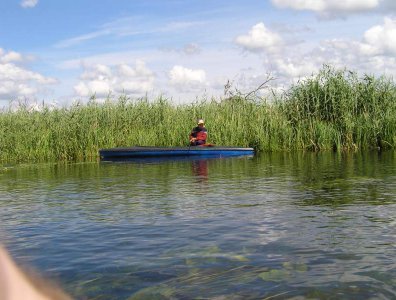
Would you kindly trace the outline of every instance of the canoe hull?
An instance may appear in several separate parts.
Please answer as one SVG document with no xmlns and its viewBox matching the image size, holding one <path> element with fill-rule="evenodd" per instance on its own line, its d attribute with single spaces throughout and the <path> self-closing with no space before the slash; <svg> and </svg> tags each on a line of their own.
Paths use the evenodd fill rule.
<svg viewBox="0 0 396 300">
<path fill-rule="evenodd" d="M 212 147 L 192 146 L 190 147 L 133 147 L 119 148 L 101 149 L 99 153 L 102 160 L 106 160 L 128 158 L 139 158 L 162 157 L 225 157 L 254 155 L 254 148 L 221 147 L 213 146 Z"/>
</svg>

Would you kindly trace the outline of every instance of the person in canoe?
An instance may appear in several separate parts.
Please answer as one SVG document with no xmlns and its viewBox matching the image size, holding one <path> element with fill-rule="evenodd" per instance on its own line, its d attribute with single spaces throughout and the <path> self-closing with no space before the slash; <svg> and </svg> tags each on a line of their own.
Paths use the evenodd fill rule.
<svg viewBox="0 0 396 300">
<path fill-rule="evenodd" d="M 196 146 L 206 144 L 207 136 L 207 129 L 205 128 L 204 121 L 203 119 L 199 119 L 197 123 L 198 123 L 196 127 L 193 128 L 191 132 L 189 137 L 190 139 L 190 145 L 192 146 Z"/>
</svg>

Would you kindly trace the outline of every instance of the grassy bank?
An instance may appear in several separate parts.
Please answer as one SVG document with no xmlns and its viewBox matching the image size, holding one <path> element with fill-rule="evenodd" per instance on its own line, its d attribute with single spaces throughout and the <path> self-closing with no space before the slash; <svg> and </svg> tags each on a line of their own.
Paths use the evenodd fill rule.
<svg viewBox="0 0 396 300">
<path fill-rule="evenodd" d="M 153 101 L 129 99 L 125 97 L 109 100 L 101 104 L 91 101 L 85 105 L 74 105 L 67 108 L 53 109 L 46 107 L 39 111 L 32 111 L 26 106 L 22 105 L 16 110 L 7 110 L 0 113 L 0 160 L 27 161 L 78 160 L 97 158 L 99 148 L 138 145 L 169 146 L 183 146 L 188 144 L 188 135 L 197 118 L 203 117 L 206 121 L 209 132 L 209 142 L 220 145 L 247 146 L 255 147 L 258 151 L 271 151 L 303 149 L 308 150 L 334 150 L 341 151 L 350 149 L 381 148 L 394 148 L 396 144 L 396 86 L 394 82 L 385 78 L 375 78 L 371 76 L 359 77 L 354 73 L 324 67 L 318 74 L 291 87 L 287 92 L 277 95 L 271 101 L 251 94 L 247 98 L 240 94 L 226 99 L 217 99 L 181 105 L 173 105 L 171 101 L 160 98 Z"/>
</svg>

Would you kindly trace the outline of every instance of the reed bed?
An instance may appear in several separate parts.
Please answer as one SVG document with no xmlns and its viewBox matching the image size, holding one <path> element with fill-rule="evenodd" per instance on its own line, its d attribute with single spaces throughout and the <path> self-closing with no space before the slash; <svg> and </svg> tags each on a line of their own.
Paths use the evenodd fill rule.
<svg viewBox="0 0 396 300">
<path fill-rule="evenodd" d="M 99 148 L 140 145 L 155 146 L 188 146 L 188 134 L 198 118 L 205 118 L 208 127 L 210 143 L 227 146 L 253 147 L 258 151 L 290 151 L 300 149 L 312 151 L 327 150 L 341 151 L 373 148 L 378 149 L 396 148 L 396 87 L 393 81 L 383 77 L 377 78 L 367 75 L 360 77 L 353 72 L 325 67 L 315 75 L 294 85 L 283 94 L 276 94 L 270 99 L 250 93 L 248 98 L 240 93 L 227 98 L 197 101 L 191 104 L 172 105 L 172 101 L 161 97 L 152 101 L 145 99 L 131 99 L 125 96 L 115 99 L 108 99 L 103 103 L 99 103 L 93 98 L 86 105 L 76 104 L 69 107 L 51 109 L 45 106 L 38 110 L 32 110 L 26 105 L 21 105 L 15 110 L 8 109 L 0 112 L 0 161 L 33 161 L 86 160 L 97 159 Z"/>
<path fill-rule="evenodd" d="M 367 75 L 360 78 L 356 73 L 344 70 L 335 70 L 329 67 L 325 67 L 314 77 L 292 87 L 285 95 L 285 100 L 279 106 L 283 113 L 288 119 L 293 130 L 293 139 L 299 148 L 316 150 L 325 149 L 335 149 L 339 150 L 375 148 L 379 149 L 394 148 L 396 140 L 396 84 L 388 78 L 383 77 L 377 78 Z"/>
</svg>

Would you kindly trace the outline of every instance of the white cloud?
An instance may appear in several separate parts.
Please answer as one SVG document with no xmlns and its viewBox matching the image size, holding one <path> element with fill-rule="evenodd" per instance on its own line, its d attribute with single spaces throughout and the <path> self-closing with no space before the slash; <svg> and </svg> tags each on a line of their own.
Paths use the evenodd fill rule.
<svg viewBox="0 0 396 300">
<path fill-rule="evenodd" d="M 22 55 L 18 53 L 13 51 L 9 51 L 8 53 L 4 53 L 4 52 L 0 47 L 0 63 L 20 62 L 22 61 Z"/>
<path fill-rule="evenodd" d="M 112 73 L 111 68 L 105 65 L 101 64 L 97 64 L 97 65 L 89 67 L 86 68 L 82 74 L 81 73 L 80 79 L 85 80 L 94 80 L 99 79 L 97 80 L 105 81 L 111 78 L 112 77 Z"/>
<path fill-rule="evenodd" d="M 193 43 L 188 43 L 190 44 L 186 44 L 183 49 L 183 53 L 188 54 L 186 55 L 199 54 L 201 51 L 201 49 L 197 44 Z"/>
<path fill-rule="evenodd" d="M 195 21 L 191 22 L 171 22 L 160 28 L 155 29 L 155 31 L 162 32 L 172 32 L 181 31 L 192 28 L 193 27 L 201 26 L 201 27 L 205 25 L 206 23 L 202 21 L 193 22 Z"/>
<path fill-rule="evenodd" d="M 180 58 L 182 54 L 183 57 L 192 56 L 197 56 L 197 55 L 202 53 L 202 49 L 198 44 L 194 43 L 189 43 L 187 44 L 186 44 L 181 47 L 160 47 L 158 50 L 162 52 L 161 55 L 164 55 L 164 53 L 171 55 L 177 54 Z M 190 59 L 192 58 L 187 58 Z"/>
<path fill-rule="evenodd" d="M 33 97 L 38 93 L 45 91 L 47 86 L 57 82 L 54 78 L 46 77 L 39 73 L 29 70 L 25 67 L 17 64 L 25 59 L 21 54 L 13 51 L 6 52 L 0 48 L 0 99 L 7 100 L 22 97 Z"/>
<path fill-rule="evenodd" d="M 354 65 L 364 65 L 366 61 L 367 63 L 375 61 L 392 61 L 388 58 L 395 58 L 396 52 L 396 19 L 385 17 L 383 23 L 372 27 L 366 30 L 360 40 L 336 39 L 324 40 L 321 45 L 323 51 L 327 51 L 329 56 L 337 57 L 344 62 L 345 66 Z"/>
<path fill-rule="evenodd" d="M 264 51 L 275 52 L 282 44 L 282 38 L 276 33 L 272 32 L 265 27 L 264 23 L 258 23 L 251 28 L 247 35 L 243 35 L 239 36 L 235 39 L 236 44 L 240 46 L 249 51 L 257 52 Z"/>
<path fill-rule="evenodd" d="M 136 36 L 143 35 L 146 37 L 155 34 L 165 34 L 178 33 L 196 28 L 202 27 L 206 24 L 202 21 L 196 22 L 171 22 L 166 24 L 156 25 L 153 27 L 145 27 L 141 24 L 145 24 L 141 17 L 126 17 L 124 18 L 120 18 L 104 24 L 98 27 L 95 31 L 84 34 L 60 41 L 54 45 L 57 48 L 66 48 L 77 45 L 100 38 L 110 37 L 115 36 L 125 38 L 129 36 Z"/>
<path fill-rule="evenodd" d="M 281 8 L 289 8 L 297 10 L 309 10 L 317 12 L 345 12 L 364 11 L 371 10 L 379 6 L 379 0 L 345 0 L 341 1 L 337 0 L 271 0 L 274 5 Z"/>
<path fill-rule="evenodd" d="M 200 69 L 195 69 L 195 70 L 183 67 L 183 66 L 176 65 L 169 71 L 169 75 L 170 83 L 177 89 L 182 91 L 191 90 L 195 90 L 203 87 L 206 83 L 206 74 L 204 70 Z"/>
<path fill-rule="evenodd" d="M 362 37 L 361 41 L 357 40 L 341 39 L 331 39 L 322 41 L 308 51 L 297 48 L 291 53 L 270 58 L 266 66 L 272 66 L 277 76 L 285 82 L 291 79 L 294 81 L 305 77 L 317 72 L 321 68 L 323 64 L 329 64 L 337 68 L 345 68 L 364 74 L 372 74 L 396 77 L 396 19 L 389 18 L 385 18 L 383 23 L 372 27 L 367 30 Z"/>
<path fill-rule="evenodd" d="M 389 10 L 396 10 L 396 1 L 392 0 L 384 0 L 381 2 L 382 4 L 381 8 L 387 13 L 389 13 Z"/>
<path fill-rule="evenodd" d="M 98 31 L 82 35 L 72 38 L 64 40 L 61 41 L 54 45 L 54 47 L 59 48 L 65 48 L 79 44 L 82 42 L 90 40 L 110 34 L 108 30 L 100 30 Z"/>
<path fill-rule="evenodd" d="M 24 8 L 31 8 L 35 7 L 38 3 L 38 0 L 24 0 L 19 4 Z"/>
<path fill-rule="evenodd" d="M 361 53 L 365 55 L 396 55 L 396 19 L 392 19 L 387 17 L 382 25 L 378 25 L 371 28 L 367 30 L 364 34 L 363 41 L 361 45 Z"/>
<path fill-rule="evenodd" d="M 155 77 L 154 73 L 149 69 L 146 66 L 144 61 L 138 60 L 133 67 L 127 64 L 121 64 L 114 66 L 108 66 L 100 64 L 84 66 L 85 70 L 80 77 L 80 81 L 74 88 L 76 94 L 83 97 L 90 96 L 94 94 L 99 98 L 105 97 L 110 93 L 115 93 L 117 94 L 124 93 L 128 95 L 141 96 L 153 89 Z"/>
<path fill-rule="evenodd" d="M 80 44 L 84 42 L 90 41 L 107 36 L 124 36 L 135 35 L 143 33 L 142 31 L 136 30 L 137 25 L 136 19 L 132 17 L 125 18 L 120 18 L 115 20 L 111 22 L 106 23 L 99 27 L 95 31 L 84 34 L 60 41 L 54 45 L 57 48 L 66 48 Z"/>
<path fill-rule="evenodd" d="M 292 83 L 310 76 L 320 70 L 324 64 L 328 64 L 337 68 L 346 68 L 364 74 L 372 74 L 390 76 L 396 77 L 396 18 L 385 17 L 382 23 L 367 29 L 361 37 L 354 39 L 340 38 L 324 39 L 314 42 L 304 38 L 299 44 L 293 44 L 293 52 L 286 46 L 288 43 L 284 36 L 277 35 L 279 43 L 274 43 L 278 47 L 273 47 L 276 51 L 266 51 L 264 57 L 259 50 L 264 50 L 267 45 L 272 45 L 269 38 L 265 42 L 269 44 L 264 46 L 264 38 L 253 38 L 259 34 L 252 33 L 257 25 L 253 27 L 249 34 L 240 38 L 235 40 L 246 49 L 256 53 L 256 57 L 261 60 L 261 67 L 258 63 L 254 71 L 249 74 L 252 79 L 261 72 L 269 71 L 277 80 L 273 84 L 281 85 L 286 88 Z M 237 84 L 244 81 L 239 78 L 234 82 Z M 263 31 L 261 25 L 259 31 Z M 240 58 L 244 60 L 246 56 Z"/>
<path fill-rule="evenodd" d="M 137 60 L 134 68 L 124 64 L 119 66 L 118 70 L 121 75 L 125 77 L 138 77 L 149 78 L 153 76 L 153 72 L 149 69 L 146 67 L 145 62 L 141 60 Z"/>
<path fill-rule="evenodd" d="M 74 88 L 77 95 L 82 96 L 86 96 L 95 95 L 99 98 L 105 97 L 107 95 L 112 92 L 111 82 L 106 81 L 102 80 L 91 80 L 87 82 L 79 82 Z"/>
<path fill-rule="evenodd" d="M 320 16 L 329 17 L 343 17 L 350 13 L 373 12 L 387 14 L 391 11 L 396 10 L 396 2 L 393 0 L 342 0 L 344 1 L 336 0 L 270 0 L 276 7 L 288 9 L 312 11 L 316 13 Z"/>
<path fill-rule="evenodd" d="M 298 57 L 292 58 L 279 58 L 273 61 L 276 68 L 276 74 L 281 77 L 290 79 L 294 81 L 305 77 L 310 75 L 320 69 L 321 63 L 321 59 L 315 60 L 310 58 Z"/>
<path fill-rule="evenodd" d="M 48 78 L 40 74 L 23 68 L 11 63 L 7 63 L 3 64 L 0 64 L 0 80 L 4 80 L 5 81 L 9 80 L 16 81 L 33 81 L 40 84 L 50 84 L 55 82 L 54 79 Z"/>
</svg>

